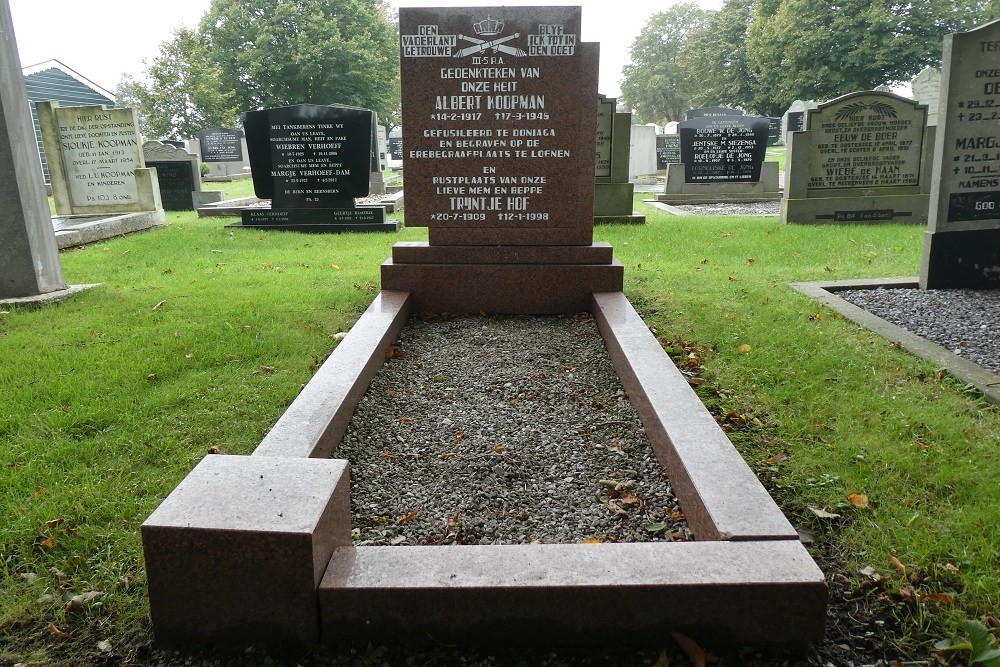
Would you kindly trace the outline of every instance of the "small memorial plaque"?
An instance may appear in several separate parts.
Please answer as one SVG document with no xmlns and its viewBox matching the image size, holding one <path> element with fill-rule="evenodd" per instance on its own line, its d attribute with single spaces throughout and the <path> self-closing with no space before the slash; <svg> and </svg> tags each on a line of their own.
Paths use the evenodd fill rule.
<svg viewBox="0 0 1000 667">
<path fill-rule="evenodd" d="M 805 127 L 805 111 L 790 111 L 787 115 L 787 131 L 789 132 L 804 131 Z"/>
<path fill-rule="evenodd" d="M 685 183 L 756 182 L 760 180 L 761 169 L 766 153 L 769 122 L 767 118 L 742 116 L 707 116 L 680 122 L 680 139 L 681 159 L 685 166 Z"/>
<path fill-rule="evenodd" d="M 241 140 L 243 135 L 237 130 L 225 128 L 214 128 L 200 132 L 196 135 L 199 141 L 202 161 L 207 163 L 218 162 L 240 162 L 244 160 Z"/>
</svg>

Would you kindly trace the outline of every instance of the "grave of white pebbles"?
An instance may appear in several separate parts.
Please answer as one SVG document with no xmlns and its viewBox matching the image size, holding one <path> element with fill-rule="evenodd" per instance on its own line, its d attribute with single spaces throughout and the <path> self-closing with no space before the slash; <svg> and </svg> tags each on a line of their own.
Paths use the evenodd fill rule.
<svg viewBox="0 0 1000 667">
<path fill-rule="evenodd" d="M 665 474 L 655 458 L 638 417 L 614 371 L 593 318 L 587 313 L 575 316 L 411 319 L 357 408 L 335 456 L 350 461 L 353 534 L 357 546 L 380 545 L 674 541 L 690 539 L 690 533 Z"/>
</svg>

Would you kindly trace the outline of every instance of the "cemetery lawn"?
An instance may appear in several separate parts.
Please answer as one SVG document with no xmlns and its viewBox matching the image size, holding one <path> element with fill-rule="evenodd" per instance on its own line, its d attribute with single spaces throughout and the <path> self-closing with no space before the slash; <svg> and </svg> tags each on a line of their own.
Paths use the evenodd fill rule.
<svg viewBox="0 0 1000 667">
<path fill-rule="evenodd" d="M 166 228 L 61 253 L 68 282 L 105 284 L 60 304 L 42 309 L 5 308 L 0 316 L 0 496 L 4 518 L 0 530 L 0 664 L 140 664 L 151 640 L 138 526 L 211 447 L 230 454 L 249 454 L 335 345 L 334 334 L 348 330 L 378 291 L 379 266 L 395 241 L 426 239 L 426 230 L 405 228 L 398 234 L 321 236 L 224 229 L 225 220 L 172 212 Z M 636 209 L 648 217 L 644 226 L 605 226 L 595 229 L 595 240 L 610 241 L 626 269 L 626 293 L 675 359 L 700 361 L 698 392 L 803 536 L 828 576 L 863 595 L 882 623 L 869 626 L 897 657 L 927 659 L 937 640 L 959 637 L 958 619 L 1000 616 L 1000 494 L 993 463 L 1000 436 L 1000 410 L 933 367 L 789 289 L 787 282 L 918 275 L 923 228 L 903 225 L 818 227 L 782 225 L 774 218 L 675 217 L 642 204 L 637 194 Z"/>
</svg>

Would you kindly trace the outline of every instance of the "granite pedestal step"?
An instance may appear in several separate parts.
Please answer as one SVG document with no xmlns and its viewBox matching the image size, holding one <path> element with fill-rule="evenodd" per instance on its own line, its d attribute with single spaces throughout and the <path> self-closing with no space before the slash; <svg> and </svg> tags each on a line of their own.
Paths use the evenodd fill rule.
<svg viewBox="0 0 1000 667">
<path fill-rule="evenodd" d="M 594 215 L 594 225 L 603 224 L 645 224 L 646 220 L 645 215 L 634 212 L 630 214 L 620 215 Z"/>
<path fill-rule="evenodd" d="M 290 231 L 306 233 L 344 233 L 367 232 L 397 232 L 400 224 L 396 221 L 387 221 L 377 224 L 288 224 L 284 225 L 276 224 L 256 224 L 233 223 L 224 226 L 228 228 L 256 229 L 266 231 Z"/>
<path fill-rule="evenodd" d="M 413 643 L 439 642 L 487 645 L 524 645 L 656 643 L 675 630 L 703 641 L 741 645 L 768 642 L 796 644 L 822 639 L 827 587 L 807 551 L 797 540 L 759 542 L 510 545 L 504 546 L 348 547 L 335 550 L 319 589 L 321 636 L 326 644 L 392 640 Z"/>
</svg>

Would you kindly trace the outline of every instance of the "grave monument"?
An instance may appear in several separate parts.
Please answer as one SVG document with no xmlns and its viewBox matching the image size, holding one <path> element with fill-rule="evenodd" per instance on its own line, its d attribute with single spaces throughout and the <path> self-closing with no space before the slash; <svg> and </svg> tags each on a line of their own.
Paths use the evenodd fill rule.
<svg viewBox="0 0 1000 667">
<path fill-rule="evenodd" d="M 247 142 L 243 131 L 231 128 L 215 127 L 198 132 L 194 141 L 202 162 L 208 165 L 209 171 L 205 177 L 206 181 L 230 181 L 250 178 Z"/>
<path fill-rule="evenodd" d="M 787 136 L 788 132 L 803 131 L 807 129 L 806 122 L 806 111 L 817 107 L 818 103 L 812 100 L 807 101 L 799 100 L 795 100 L 782 116 L 781 127 L 781 137 L 783 141 L 787 142 Z"/>
<path fill-rule="evenodd" d="M 250 456 L 207 456 L 141 526 L 152 621 L 158 643 L 253 643 L 288 640 L 325 643 L 438 641 L 512 645 L 657 641 L 672 629 L 697 638 L 743 643 L 813 641 L 823 636 L 827 591 L 823 576 L 782 514 L 621 291 L 623 270 L 608 244 L 592 242 L 597 117 L 598 47 L 580 40 L 580 7 L 401 8 L 399 16 L 408 224 L 428 226 L 428 243 L 397 243 L 382 270 L 382 291 Z M 698 541 L 619 544 L 537 544 L 369 547 L 352 544 L 349 476 L 346 461 L 331 459 L 357 404 L 411 313 L 483 313 L 521 314 L 592 313 L 624 385 Z"/>
<path fill-rule="evenodd" d="M 928 231 L 925 236 L 920 282 L 922 288 L 965 288 L 980 289 L 1000 287 L 1000 21 L 995 21 L 968 32 L 945 37 L 937 140 L 934 151 Z"/>
<path fill-rule="evenodd" d="M 123 234 L 155 228 L 164 225 L 165 217 L 154 172 L 145 166 L 135 113 L 132 109 L 97 106 L 62 107 L 56 102 L 36 102 L 39 126 L 48 163 L 51 191 L 57 214 L 54 222 L 60 247 L 85 243 Z"/>
<path fill-rule="evenodd" d="M 742 116 L 746 114 L 743 110 L 732 108 L 716 106 L 712 107 L 704 107 L 686 110 L 685 120 L 691 120 L 699 118 L 714 117 L 719 117 Z"/>
<path fill-rule="evenodd" d="M 0 302 L 16 299 L 37 299 L 67 293 L 68 287 L 63 276 L 43 182 L 38 152 L 16 45 L 8 1 L 3 0 L 0 10 L 0 34 L 9 37 L 0 41 L 0 157 L 0 240 Z"/>
<path fill-rule="evenodd" d="M 629 168 L 631 113 L 616 112 L 616 99 L 600 95 L 598 101 L 598 123 L 596 149 L 594 223 L 599 224 L 628 223 L 645 224 L 645 216 L 633 211 L 633 200 L 634 186 L 629 181 Z"/>
<path fill-rule="evenodd" d="M 926 127 L 926 107 L 912 100 L 889 93 L 861 91 L 839 97 L 808 111 L 807 130 L 787 134 L 785 193 L 780 212 L 782 222 L 803 223 L 853 223 L 908 222 L 926 224 L 930 178 L 930 151 L 933 144 L 933 128 Z"/>
<path fill-rule="evenodd" d="M 668 164 L 664 194 L 658 196 L 655 200 L 664 203 L 686 204 L 740 201 L 744 202 L 775 201 L 780 198 L 777 163 L 765 161 L 770 122 L 767 118 L 741 115 L 720 115 L 714 112 L 719 108 L 692 110 L 693 118 L 681 122 L 679 127 L 681 163 Z"/>
<path fill-rule="evenodd" d="M 913 98 L 928 108 L 927 125 L 937 125 L 939 103 L 941 88 L 941 69 L 927 66 L 917 74 L 911 83 Z"/>
<path fill-rule="evenodd" d="M 143 157 L 147 168 L 155 168 L 160 195 L 164 210 L 176 211 L 195 210 L 206 204 L 222 201 L 224 194 L 220 191 L 203 191 L 198 158 L 177 145 L 161 141 L 145 141 L 142 146 Z"/>
<path fill-rule="evenodd" d="M 373 166 L 377 166 L 375 118 L 372 111 L 354 107 L 302 104 L 244 113 L 244 122 L 255 194 L 262 200 L 269 200 L 271 204 L 243 208 L 241 223 L 227 226 L 323 233 L 363 231 L 398 231 L 398 222 L 385 220 L 385 209 L 380 206 L 357 206 L 354 199 L 368 197 Z"/>
<path fill-rule="evenodd" d="M 658 134 L 656 138 L 657 162 L 657 171 L 667 171 L 669 163 L 681 163 L 680 152 L 680 135 L 676 133 L 672 134 Z"/>
</svg>

